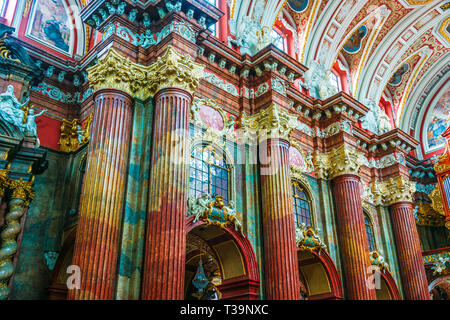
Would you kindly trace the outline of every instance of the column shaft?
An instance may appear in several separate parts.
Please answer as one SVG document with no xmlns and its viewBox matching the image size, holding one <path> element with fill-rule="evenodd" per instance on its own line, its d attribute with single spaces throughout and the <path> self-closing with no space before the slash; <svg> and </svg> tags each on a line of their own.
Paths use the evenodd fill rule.
<svg viewBox="0 0 450 320">
<path fill-rule="evenodd" d="M 300 300 L 300 294 L 298 263 L 295 236 L 295 230 L 293 212 L 293 205 L 289 161 L 289 141 L 282 139 L 269 138 L 266 145 L 259 148 L 267 148 L 267 159 L 274 171 L 261 169 L 261 184 L 263 205 L 262 206 L 263 220 L 265 272 L 266 286 L 266 299 L 287 300 Z"/>
<path fill-rule="evenodd" d="M 430 298 L 422 255 L 419 239 L 413 213 L 413 208 L 411 202 L 400 202 L 390 205 L 390 211 L 393 231 L 395 240 L 396 248 L 402 281 L 404 295 L 405 299 L 412 300 L 429 300 Z"/>
<path fill-rule="evenodd" d="M 146 243 L 142 295 L 142 299 L 153 300 L 178 300 L 184 298 L 184 285 L 186 242 L 185 225 L 187 206 L 189 155 L 188 135 L 189 131 L 190 108 L 192 97 L 187 91 L 175 88 L 169 88 L 159 91 L 155 96 L 154 133 L 152 143 L 152 151 L 149 204 L 146 229 Z"/>
<path fill-rule="evenodd" d="M 95 93 L 93 128 L 87 156 L 87 163 L 83 186 L 73 260 L 72 264 L 80 267 L 81 275 L 80 289 L 69 290 L 68 299 L 113 299 L 119 244 L 120 229 L 123 207 L 132 117 L 132 98 L 126 93 L 113 89 L 101 89 Z"/>
<path fill-rule="evenodd" d="M 365 228 L 364 217 L 360 193 L 360 181 L 358 176 L 350 174 L 345 174 L 337 177 L 332 180 L 332 188 L 336 211 L 336 219 L 337 223 L 339 244 L 341 252 L 347 292 L 347 298 L 351 300 L 376 300 L 376 295 L 374 289 L 369 289 L 365 281 L 370 275 L 367 270 L 370 265 L 368 242 L 367 236 Z"/>
</svg>

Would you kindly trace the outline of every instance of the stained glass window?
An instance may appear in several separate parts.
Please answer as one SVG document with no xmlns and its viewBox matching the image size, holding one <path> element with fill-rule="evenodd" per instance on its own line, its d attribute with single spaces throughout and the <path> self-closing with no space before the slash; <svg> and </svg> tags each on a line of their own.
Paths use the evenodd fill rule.
<svg viewBox="0 0 450 320">
<path fill-rule="evenodd" d="M 219 195 L 223 196 L 226 204 L 228 201 L 229 175 L 230 170 L 226 162 L 223 152 L 210 145 L 203 145 L 195 148 L 191 155 L 191 159 L 189 183 L 189 196 L 190 196 L 196 199 L 206 193 L 212 196 Z"/>
<path fill-rule="evenodd" d="M 312 226 L 311 209 L 311 203 L 306 194 L 303 188 L 295 181 L 293 181 L 292 184 L 293 199 L 294 211 L 294 218 L 295 226 L 298 227 L 303 223 L 308 226 Z"/>
<path fill-rule="evenodd" d="M 366 215 L 364 217 L 365 226 L 368 240 L 369 251 L 374 251 L 375 249 L 375 244 L 373 234 L 373 230 L 372 225 L 370 221 Z"/>
</svg>

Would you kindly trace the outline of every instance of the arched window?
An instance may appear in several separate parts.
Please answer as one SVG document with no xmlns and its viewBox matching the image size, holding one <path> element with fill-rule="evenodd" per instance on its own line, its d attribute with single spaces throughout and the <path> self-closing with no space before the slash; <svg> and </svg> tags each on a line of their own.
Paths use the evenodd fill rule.
<svg viewBox="0 0 450 320">
<path fill-rule="evenodd" d="M 216 24 L 212 24 L 212 25 L 208 27 L 208 30 L 210 30 L 212 34 L 212 35 L 217 37 L 217 31 Z M 207 0 L 207 2 L 208 2 L 216 7 L 218 7 L 217 0 Z"/>
<path fill-rule="evenodd" d="M 371 252 L 375 250 L 375 243 L 373 233 L 373 227 L 371 222 L 367 216 L 368 215 L 364 214 L 364 219 L 366 231 L 367 236 L 368 240 L 369 251 Z"/>
<path fill-rule="evenodd" d="M 308 198 L 303 188 L 296 181 L 292 181 L 293 204 L 294 208 L 294 218 L 295 226 L 298 227 L 303 223 L 308 226 L 312 226 L 311 207 L 311 202 Z"/>
<path fill-rule="evenodd" d="M 338 74 L 337 76 L 334 72 L 330 72 L 329 76 L 330 80 L 330 81 L 339 93 L 340 89 L 339 80 Z"/>
<path fill-rule="evenodd" d="M 271 34 L 272 40 L 272 44 L 280 50 L 283 51 L 285 51 L 285 40 L 282 34 L 277 31 L 274 29 L 272 29 Z"/>
<path fill-rule="evenodd" d="M 200 145 L 194 148 L 193 152 L 191 154 L 191 160 L 189 182 L 189 196 L 195 199 L 206 193 L 212 196 L 219 195 L 223 196 L 225 203 L 228 203 L 229 175 L 230 170 L 226 162 L 224 153 L 219 149 L 218 151 L 214 146 L 207 144 L 209 145 Z"/>
</svg>

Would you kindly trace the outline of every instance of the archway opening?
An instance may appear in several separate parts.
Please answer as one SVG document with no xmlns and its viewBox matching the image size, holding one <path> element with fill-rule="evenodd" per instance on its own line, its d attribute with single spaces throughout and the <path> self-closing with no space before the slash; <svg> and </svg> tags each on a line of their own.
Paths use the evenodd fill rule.
<svg viewBox="0 0 450 320">
<path fill-rule="evenodd" d="M 301 298 L 307 300 L 339 300 L 343 299 L 342 285 L 336 268 L 329 255 L 323 250 L 319 253 L 312 251 L 298 249 L 297 253 L 301 285 Z"/>
<path fill-rule="evenodd" d="M 187 221 L 185 286 L 185 299 L 190 300 L 240 299 L 251 300 L 258 299 L 259 275 L 255 255 L 248 239 L 234 229 L 234 226 L 224 228 L 214 225 L 209 225 L 200 220 L 193 224 L 192 223 L 194 217 L 190 217 Z M 207 280 L 204 288 L 200 288 L 194 284 L 193 280 L 199 278 L 202 274 Z"/>
</svg>

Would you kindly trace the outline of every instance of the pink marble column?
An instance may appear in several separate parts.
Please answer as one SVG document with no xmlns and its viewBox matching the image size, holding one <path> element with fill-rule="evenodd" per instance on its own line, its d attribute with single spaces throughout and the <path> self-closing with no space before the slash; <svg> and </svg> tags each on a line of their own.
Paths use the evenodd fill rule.
<svg viewBox="0 0 450 320">
<path fill-rule="evenodd" d="M 84 300 L 89 299 L 113 299 L 116 273 L 116 266 L 119 252 L 120 230 L 124 201 L 125 187 L 132 120 L 132 99 L 127 93 L 114 89 L 102 89 L 95 92 L 94 97 L 94 114 L 91 135 L 87 157 L 87 165 L 83 183 L 74 253 L 72 264 L 80 267 L 81 275 L 80 289 L 71 289 L 68 293 L 68 299 Z"/>
</svg>

